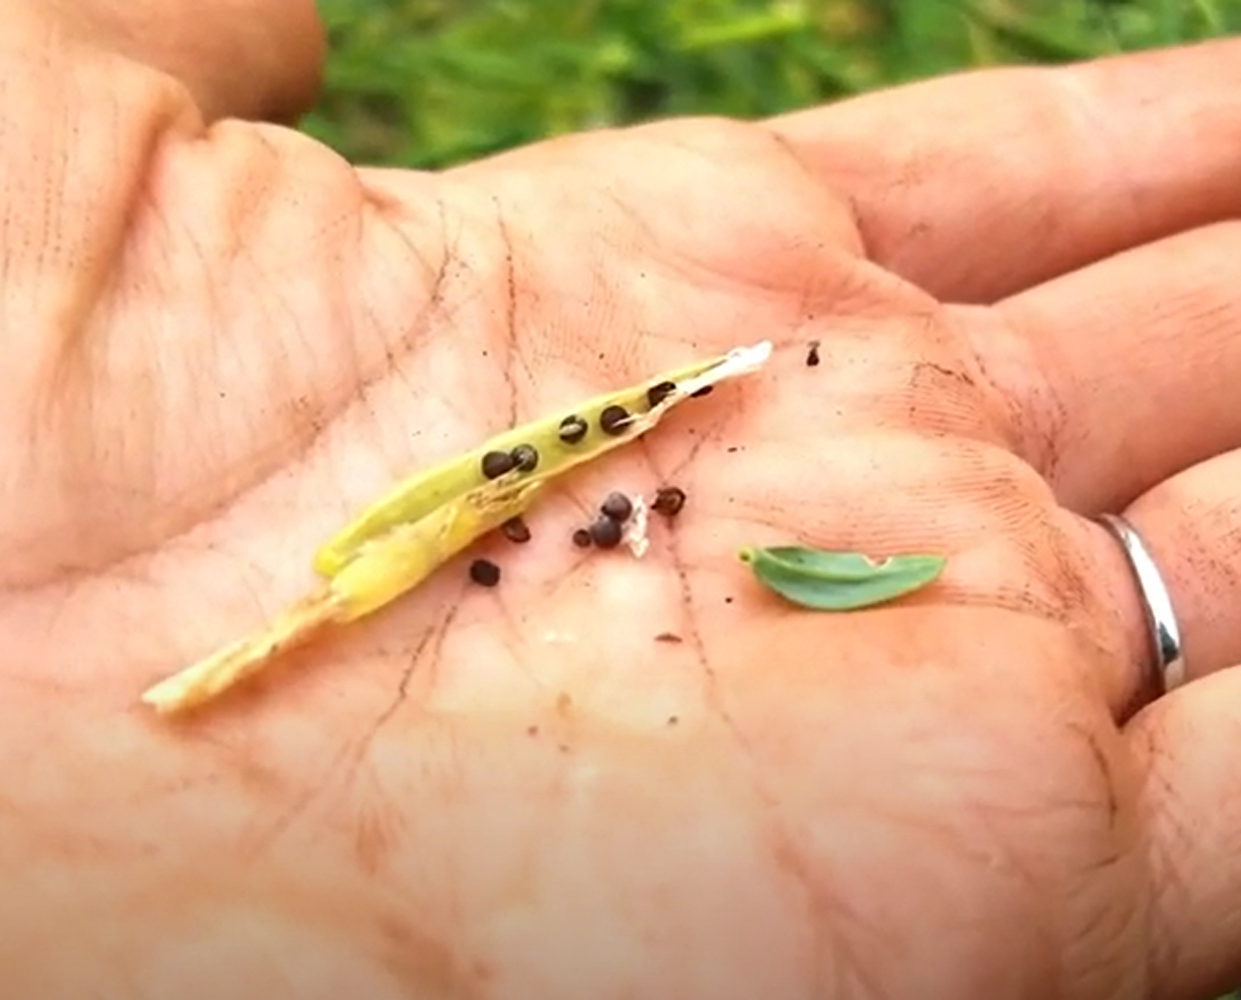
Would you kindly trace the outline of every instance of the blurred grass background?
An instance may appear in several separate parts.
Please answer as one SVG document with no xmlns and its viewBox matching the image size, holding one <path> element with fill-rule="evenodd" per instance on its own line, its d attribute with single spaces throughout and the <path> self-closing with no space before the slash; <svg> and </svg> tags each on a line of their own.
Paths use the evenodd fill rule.
<svg viewBox="0 0 1241 1000">
<path fill-rule="evenodd" d="M 1055 62 L 1241 32 L 1241 0 L 318 0 L 329 31 L 331 53 L 324 97 L 303 127 L 356 162 L 436 168 L 562 132 L 693 112 L 757 117 L 968 66 L 1023 62 Z"/>
<path fill-rule="evenodd" d="M 318 0 L 329 32 L 331 51 L 323 99 L 302 126 L 355 162 L 426 168 L 446 166 L 558 133 L 682 114 L 765 115 L 962 68 L 1017 63 L 1054 63 L 1241 32 L 1241 0 Z"/>
</svg>

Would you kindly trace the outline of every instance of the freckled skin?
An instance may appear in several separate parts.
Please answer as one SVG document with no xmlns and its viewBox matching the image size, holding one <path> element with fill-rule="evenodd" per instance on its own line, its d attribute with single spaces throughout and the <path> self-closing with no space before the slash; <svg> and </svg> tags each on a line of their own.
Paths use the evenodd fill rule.
<svg viewBox="0 0 1241 1000">
<path fill-rule="evenodd" d="M 10 285 L 0 460 L 0 761 L 7 779 L 0 805 L 0 967 L 12 997 L 479 1000 L 844 998 L 1173 997 L 1164 893 L 1153 879 L 1145 745 L 1118 728 L 1100 691 L 1135 640 L 1118 620 L 1114 573 L 1035 468 L 1008 446 L 1038 435 L 988 376 L 1004 359 L 967 317 L 866 259 L 850 196 L 817 179 L 791 141 L 761 126 L 702 120 L 563 139 L 438 176 L 353 170 L 303 136 L 235 121 L 201 132 L 190 99 L 209 104 L 210 87 L 182 91 L 135 62 L 83 55 L 43 18 L 64 16 L 46 5 L 0 24 L 0 56 L 23 82 L 0 93 L 8 134 L 6 274 L 46 277 Z M 778 345 L 769 372 L 722 389 L 538 505 L 535 542 L 505 551 L 505 585 L 489 592 L 450 568 L 385 614 L 302 652 L 212 713 L 172 725 L 133 705 L 139 690 L 180 663 L 252 628 L 306 586 L 313 547 L 405 470 L 480 442 L 512 413 L 527 417 L 753 339 L 756 329 Z M 948 551 L 943 582 L 897 606 L 845 617 L 799 616 L 748 581 L 735 550 L 789 538 L 838 548 Z M 640 561 L 565 544 L 613 485 L 646 496 L 674 477 L 694 499 Z M 831 357 L 814 373 L 804 367 L 807 315 Z M 20 185 L 72 162 L 36 193 Z M 228 59 L 217 74 L 235 81 L 245 61 Z M 236 9 L 209 36 L 237 31 Z"/>
</svg>

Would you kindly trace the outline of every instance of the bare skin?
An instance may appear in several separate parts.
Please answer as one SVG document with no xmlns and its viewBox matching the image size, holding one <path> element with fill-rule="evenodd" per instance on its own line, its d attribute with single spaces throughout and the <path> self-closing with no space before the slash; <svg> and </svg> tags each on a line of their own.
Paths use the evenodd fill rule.
<svg viewBox="0 0 1241 1000">
<path fill-rule="evenodd" d="M 7 3 L 0 24 L 4 145 L 5 390 L 0 405 L 1 962 L 12 995 L 36 998 L 602 998 L 1205 997 L 1241 978 L 1236 901 L 1241 892 L 1241 676 L 1237 675 L 1241 540 L 1238 291 L 1241 191 L 1241 45 L 1222 44 L 1052 72 L 1002 72 L 938 82 L 759 125 L 688 120 L 552 142 L 438 176 L 355 169 L 298 134 L 222 115 L 290 115 L 314 90 L 321 50 L 306 4 L 253 0 L 203 7 L 189 35 L 118 31 L 117 5 Z M 469 587 L 458 563 L 385 615 L 313 648 L 216 710 L 182 725 L 158 720 L 135 701 L 147 683 L 252 628 L 307 585 L 313 546 L 399 474 L 522 419 L 681 362 L 761 338 L 781 348 L 767 373 L 698 401 L 638 448 L 580 476 L 531 515 L 532 544 L 487 543 L 506 575 L 495 591 Z M 794 612 L 757 588 L 733 556 L 738 546 L 792 540 L 836 548 L 946 551 L 944 583 L 897 606 L 840 617 Z M 1140 609 L 1114 542 L 1082 515 L 1127 508 L 1168 576 L 1186 635 L 1192 684 L 1152 701 Z M 647 560 L 582 555 L 567 537 L 609 488 L 645 491 L 673 480 L 691 497 L 675 526 L 657 526 Z M 243 16 L 255 38 L 289 38 L 284 63 L 229 32 Z M 822 341 L 820 367 L 802 364 L 809 340 Z"/>
</svg>

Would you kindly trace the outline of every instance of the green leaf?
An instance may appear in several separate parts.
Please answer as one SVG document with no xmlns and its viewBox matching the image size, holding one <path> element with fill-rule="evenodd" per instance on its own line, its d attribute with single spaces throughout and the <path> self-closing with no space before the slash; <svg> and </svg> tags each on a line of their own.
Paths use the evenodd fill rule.
<svg viewBox="0 0 1241 1000">
<path fill-rule="evenodd" d="M 883 603 L 925 587 L 939 576 L 946 562 L 943 556 L 921 554 L 899 555 L 877 562 L 858 552 L 831 552 L 796 546 L 779 546 L 766 548 L 745 547 L 737 554 L 742 561 L 749 564 L 757 579 L 769 589 L 793 603 L 815 610 L 847 611 Z"/>
</svg>

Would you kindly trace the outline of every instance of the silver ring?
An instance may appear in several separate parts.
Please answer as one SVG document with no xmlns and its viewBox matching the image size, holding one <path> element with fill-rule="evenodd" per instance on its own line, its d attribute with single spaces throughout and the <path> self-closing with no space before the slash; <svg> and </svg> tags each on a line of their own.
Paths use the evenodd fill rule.
<svg viewBox="0 0 1241 1000">
<path fill-rule="evenodd" d="M 1185 667 L 1180 632 L 1173 610 L 1170 595 L 1156 566 L 1141 538 L 1126 520 L 1116 515 L 1104 514 L 1096 518 L 1119 541 L 1135 580 L 1145 611 L 1152 649 L 1163 691 L 1170 690 L 1184 683 Z"/>
</svg>

